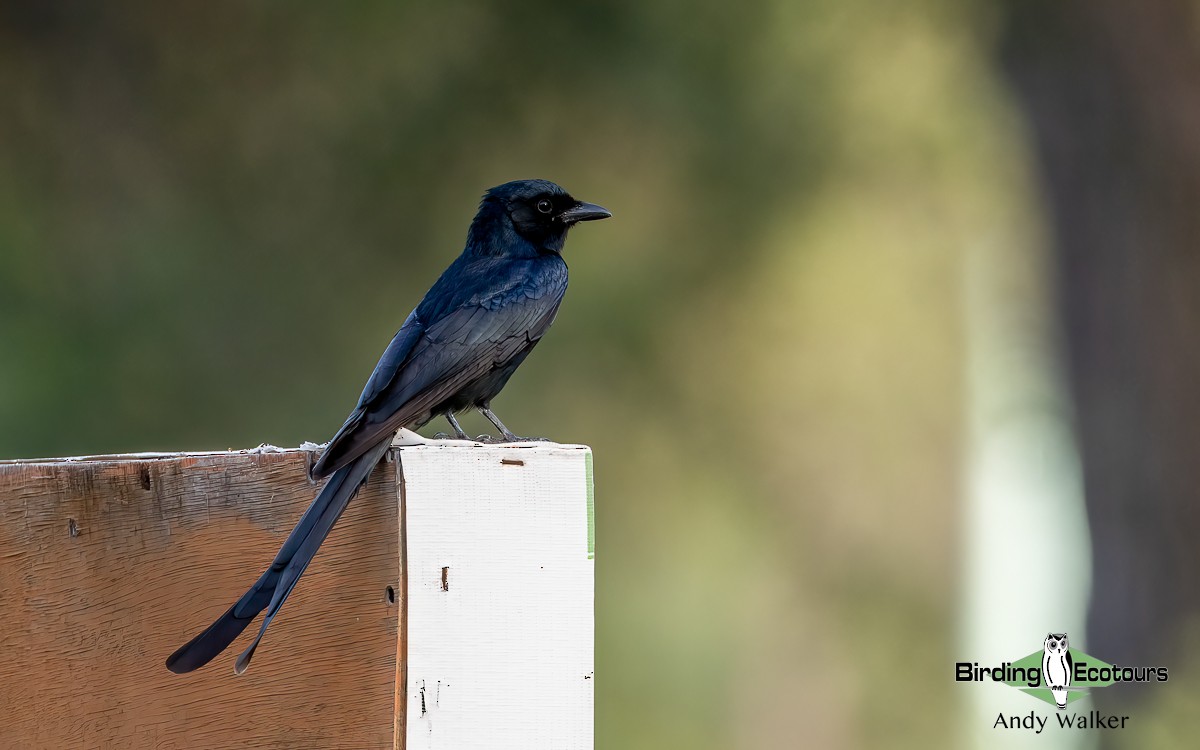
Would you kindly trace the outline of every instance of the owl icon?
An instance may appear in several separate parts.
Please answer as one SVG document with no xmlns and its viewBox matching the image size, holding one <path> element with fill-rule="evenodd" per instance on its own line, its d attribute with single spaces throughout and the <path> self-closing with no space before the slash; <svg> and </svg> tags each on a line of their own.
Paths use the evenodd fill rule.
<svg viewBox="0 0 1200 750">
<path fill-rule="evenodd" d="M 1044 644 L 1044 652 L 1042 662 L 1042 685 L 1050 689 L 1059 710 L 1065 710 L 1073 671 L 1073 662 L 1070 654 L 1068 637 L 1066 633 L 1056 634 L 1052 633 L 1047 635 Z"/>
</svg>

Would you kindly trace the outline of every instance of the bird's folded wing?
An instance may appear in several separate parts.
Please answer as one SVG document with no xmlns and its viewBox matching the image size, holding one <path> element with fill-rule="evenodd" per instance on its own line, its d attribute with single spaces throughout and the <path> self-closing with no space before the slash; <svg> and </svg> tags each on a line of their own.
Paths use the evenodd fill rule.
<svg viewBox="0 0 1200 750">
<path fill-rule="evenodd" d="M 458 308 L 402 343 L 409 351 L 402 361 L 389 360 L 387 352 L 369 381 L 362 401 L 333 439 L 313 469 L 313 476 L 326 476 L 355 459 L 386 436 L 411 423 L 496 367 L 503 366 L 543 334 L 554 318 L 561 296 L 548 294 L 534 299 L 522 293 L 499 303 L 492 299 Z M 406 326 L 420 324 L 411 317 Z M 398 333 L 393 345 L 403 338 Z M 380 372 L 385 365 L 390 372 Z"/>
</svg>

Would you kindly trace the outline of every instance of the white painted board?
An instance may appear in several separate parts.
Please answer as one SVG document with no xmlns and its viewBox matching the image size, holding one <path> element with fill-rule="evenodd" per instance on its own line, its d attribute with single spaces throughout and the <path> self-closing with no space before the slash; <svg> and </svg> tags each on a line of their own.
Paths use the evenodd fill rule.
<svg viewBox="0 0 1200 750">
<path fill-rule="evenodd" d="M 594 522 L 590 448 L 549 443 L 490 445 L 446 441 L 399 448 L 407 589 L 407 750 L 506 750 L 591 750 L 593 745 L 594 667 Z"/>
</svg>

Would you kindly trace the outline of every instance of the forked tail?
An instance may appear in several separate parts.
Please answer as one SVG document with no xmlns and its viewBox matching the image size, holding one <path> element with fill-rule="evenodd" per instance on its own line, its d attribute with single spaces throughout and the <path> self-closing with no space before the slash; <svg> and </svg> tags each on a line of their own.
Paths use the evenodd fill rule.
<svg viewBox="0 0 1200 750">
<path fill-rule="evenodd" d="M 259 631 L 253 641 L 235 662 L 235 673 L 240 674 L 245 671 L 266 630 L 338 519 L 373 469 L 383 456 L 391 442 L 390 436 L 358 459 L 335 472 L 305 512 L 280 549 L 272 564 L 249 590 L 208 628 L 173 653 L 166 661 L 167 668 L 174 673 L 187 673 L 205 665 L 229 646 L 249 625 L 260 612 L 267 610 Z"/>
</svg>

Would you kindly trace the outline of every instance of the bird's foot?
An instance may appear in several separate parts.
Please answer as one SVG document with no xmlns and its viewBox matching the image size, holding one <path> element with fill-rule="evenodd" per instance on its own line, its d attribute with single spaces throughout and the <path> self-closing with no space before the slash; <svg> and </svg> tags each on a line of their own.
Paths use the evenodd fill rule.
<svg viewBox="0 0 1200 750">
<path fill-rule="evenodd" d="M 524 437 L 510 434 L 502 437 L 496 437 L 489 435 L 481 435 L 476 438 L 476 442 L 488 444 L 499 444 L 521 442 L 554 442 L 550 439 L 545 437 Z"/>
</svg>

